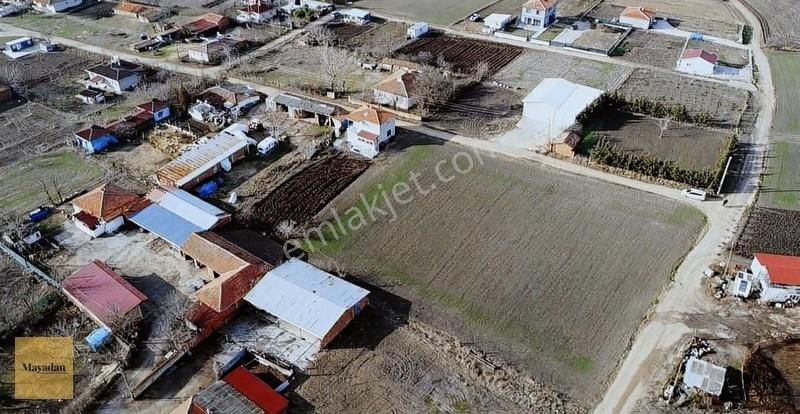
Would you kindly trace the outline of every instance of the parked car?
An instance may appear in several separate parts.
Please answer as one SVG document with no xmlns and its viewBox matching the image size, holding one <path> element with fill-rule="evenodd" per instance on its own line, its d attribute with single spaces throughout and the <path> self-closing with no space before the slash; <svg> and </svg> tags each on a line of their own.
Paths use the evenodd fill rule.
<svg viewBox="0 0 800 414">
<path fill-rule="evenodd" d="M 707 195 L 706 191 L 701 190 L 692 188 L 688 189 L 681 190 L 682 195 L 686 198 L 692 199 L 700 201 L 704 201 L 707 199 Z"/>
</svg>

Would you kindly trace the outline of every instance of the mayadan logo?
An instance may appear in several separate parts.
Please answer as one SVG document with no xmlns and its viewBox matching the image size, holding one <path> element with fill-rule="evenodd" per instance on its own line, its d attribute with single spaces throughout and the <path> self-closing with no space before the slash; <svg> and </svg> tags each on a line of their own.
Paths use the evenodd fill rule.
<svg viewBox="0 0 800 414">
<path fill-rule="evenodd" d="M 73 399 L 73 390 L 74 384 L 73 373 L 74 351 L 72 337 L 21 337 L 15 338 L 14 395 L 16 399 L 32 399 L 36 400 L 57 399 Z"/>
</svg>

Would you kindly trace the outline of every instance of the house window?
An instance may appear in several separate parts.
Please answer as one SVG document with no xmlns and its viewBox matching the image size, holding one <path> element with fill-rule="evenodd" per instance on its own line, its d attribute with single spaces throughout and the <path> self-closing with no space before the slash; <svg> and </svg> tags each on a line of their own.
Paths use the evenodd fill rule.
<svg viewBox="0 0 800 414">
<path fill-rule="evenodd" d="M 390 128 L 387 132 L 387 137 L 391 137 L 392 133 L 392 131 Z"/>
<path fill-rule="evenodd" d="M 535 26 L 540 26 L 541 24 L 541 20 L 539 19 L 533 19 L 532 24 Z"/>
</svg>

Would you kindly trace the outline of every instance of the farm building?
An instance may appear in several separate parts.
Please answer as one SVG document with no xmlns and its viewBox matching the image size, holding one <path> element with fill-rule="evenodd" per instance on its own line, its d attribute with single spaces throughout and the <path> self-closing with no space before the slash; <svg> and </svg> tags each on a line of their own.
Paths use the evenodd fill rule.
<svg viewBox="0 0 800 414">
<path fill-rule="evenodd" d="M 417 22 L 410 26 L 407 30 L 406 38 L 413 39 L 421 37 L 428 33 L 430 29 L 428 24 L 424 22 Z"/>
<path fill-rule="evenodd" d="M 231 215 L 181 189 L 161 187 L 153 190 L 147 195 L 147 199 L 153 203 L 130 217 L 130 221 L 166 241 L 175 248 L 181 250 L 193 233 L 213 229 L 231 222 Z"/>
<path fill-rule="evenodd" d="M 563 158 L 570 158 L 574 157 L 577 148 L 581 140 L 581 136 L 574 132 L 566 131 L 550 142 L 549 152 Z"/>
<path fill-rule="evenodd" d="M 403 110 L 408 110 L 416 104 L 416 98 L 413 93 L 415 76 L 414 73 L 407 70 L 401 70 L 377 84 L 373 91 L 375 102 L 380 104 L 389 106 Z"/>
<path fill-rule="evenodd" d="M 91 154 L 103 151 L 118 143 L 118 139 L 109 129 L 95 125 L 89 127 L 74 133 L 75 142 L 77 146 L 83 149 L 86 153 Z"/>
<path fill-rule="evenodd" d="M 221 380 L 217 381 L 183 403 L 173 411 L 173 414 L 211 413 L 218 414 L 283 414 L 287 412 L 289 403 L 287 399 L 245 368 L 240 366 L 235 369 Z"/>
<path fill-rule="evenodd" d="M 368 24 L 371 20 L 371 15 L 369 11 L 361 9 L 355 8 L 347 9 L 339 11 L 341 18 L 344 22 L 351 23 L 358 25 L 364 25 Z"/>
<path fill-rule="evenodd" d="M 196 103 L 190 108 L 188 112 L 191 117 L 199 122 L 210 122 L 220 126 L 224 124 L 227 117 L 238 118 L 243 112 L 259 103 L 262 97 L 249 86 L 230 85 L 228 86 L 216 86 L 209 88 L 202 92 L 198 98 Z"/>
<path fill-rule="evenodd" d="M 699 359 L 693 356 L 686 361 L 686 364 L 683 379 L 684 384 L 689 387 L 698 389 L 715 396 L 720 396 L 723 389 L 726 372 L 725 368 Z"/>
<path fill-rule="evenodd" d="M 561 78 L 545 78 L 523 99 L 523 114 L 518 126 L 538 136 L 557 137 L 575 122 L 575 117 L 601 95 L 604 91 L 573 83 Z"/>
<path fill-rule="evenodd" d="M 633 27 L 646 30 L 653 26 L 656 16 L 656 11 L 641 7 L 627 7 L 620 13 L 619 20 L 620 23 Z"/>
<path fill-rule="evenodd" d="M 760 301 L 766 303 L 780 303 L 790 301 L 800 301 L 800 257 L 778 255 L 762 253 L 756 253 L 750 268 L 760 291 Z"/>
<path fill-rule="evenodd" d="M 239 303 L 245 295 L 260 279 L 272 267 L 258 257 L 214 232 L 207 231 L 191 234 L 182 250 L 183 254 L 193 260 L 196 266 L 204 266 L 208 272 L 206 279 L 209 283 L 204 286 L 197 293 L 197 299 L 219 312 Z"/>
<path fill-rule="evenodd" d="M 387 112 L 375 109 L 367 106 L 364 106 L 359 109 L 343 117 L 342 122 L 342 126 L 346 129 L 345 134 L 345 139 L 349 144 L 352 151 L 369 158 L 374 158 L 385 144 L 395 136 L 395 120 L 393 115 Z"/>
<path fill-rule="evenodd" d="M 140 22 L 147 23 L 153 22 L 159 20 L 165 16 L 164 12 L 160 7 L 156 6 L 132 2 L 124 1 L 115 6 L 112 12 L 116 15 L 128 16 L 133 17 L 140 21 Z"/>
<path fill-rule="evenodd" d="M 89 78 L 85 85 L 89 87 L 120 94 L 124 91 L 131 90 L 137 86 L 141 80 L 142 73 L 144 69 L 141 65 L 115 58 L 110 62 L 93 66 L 85 70 Z"/>
<path fill-rule="evenodd" d="M 330 125 L 332 117 L 335 115 L 336 111 L 335 107 L 316 101 L 287 94 L 279 94 L 268 99 L 267 104 L 270 109 L 274 111 L 280 110 L 288 112 L 290 118 L 304 119 L 310 117 L 314 117 L 315 121 L 318 125 Z"/>
<path fill-rule="evenodd" d="M 237 56 L 242 51 L 247 49 L 249 42 L 243 39 L 228 37 L 217 37 L 198 43 L 192 43 L 188 48 L 187 59 L 197 62 L 212 64 L 220 64 L 225 58 L 229 59 Z"/>
<path fill-rule="evenodd" d="M 323 1 L 311 0 L 291 0 L 286 4 L 280 8 L 290 15 L 294 10 L 301 8 L 305 8 L 316 11 L 321 15 L 323 15 L 334 10 L 334 5 Z"/>
<path fill-rule="evenodd" d="M 104 102 L 105 100 L 105 96 L 103 92 L 99 90 L 86 88 L 74 96 L 82 102 L 86 104 L 92 105 Z"/>
<path fill-rule="evenodd" d="M 83 267 L 65 279 L 62 283 L 62 289 L 67 298 L 85 313 L 100 326 L 112 331 L 116 322 L 125 317 L 142 318 L 140 306 L 148 298 L 103 262 L 97 260 Z"/>
<path fill-rule="evenodd" d="M 230 22 L 227 17 L 214 13 L 207 13 L 199 17 L 182 26 L 188 36 L 193 36 L 212 37 L 226 30 L 230 26 Z"/>
<path fill-rule="evenodd" d="M 523 4 L 520 16 L 520 23 L 526 28 L 533 30 L 540 30 L 545 28 L 552 24 L 556 20 L 557 12 L 558 0 L 530 0 Z"/>
<path fill-rule="evenodd" d="M 368 291 L 330 274 L 298 259 L 292 259 L 268 272 L 254 288 L 245 296 L 245 300 L 257 308 L 275 317 L 281 326 L 303 338 L 317 342 L 321 348 L 327 346 L 368 304 Z"/>
<path fill-rule="evenodd" d="M 0 7 L 0 17 L 5 17 L 14 15 L 25 10 L 24 6 L 20 4 L 5 4 Z"/>
<path fill-rule="evenodd" d="M 72 201 L 73 212 L 72 219 L 77 228 L 95 238 L 105 234 L 111 234 L 118 230 L 124 223 L 125 219 L 147 206 L 149 202 L 141 197 L 118 186 L 110 183 L 106 183 L 77 198 Z"/>
<path fill-rule="evenodd" d="M 256 145 L 256 141 L 246 135 L 249 128 L 245 125 L 236 123 L 229 126 L 211 138 L 199 143 L 196 147 L 186 151 L 177 158 L 164 166 L 156 172 L 157 181 L 159 185 L 170 186 L 181 188 L 192 188 L 223 170 L 228 171 L 232 168 L 232 164 L 246 156 Z"/>
<path fill-rule="evenodd" d="M 257 3 L 248 5 L 242 8 L 237 11 L 236 20 L 241 23 L 262 23 L 267 22 L 273 19 L 277 16 L 277 7 L 271 4 L 267 4 L 258 2 Z"/>
<path fill-rule="evenodd" d="M 502 14 L 494 13 L 487 16 L 484 20 L 484 29 L 483 29 L 485 33 L 492 33 L 496 31 L 502 30 L 512 22 L 513 16 L 509 14 Z"/>
<path fill-rule="evenodd" d="M 82 4 L 82 0 L 33 0 L 32 5 L 33 9 L 45 13 L 59 13 L 78 6 Z"/>
<path fill-rule="evenodd" d="M 138 105 L 135 111 L 137 113 L 142 113 L 151 118 L 153 123 L 158 123 L 168 119 L 171 115 L 170 105 L 166 102 L 153 99 L 151 101 Z"/>
<path fill-rule="evenodd" d="M 714 75 L 717 64 L 718 58 L 716 54 L 700 49 L 685 49 L 677 65 L 677 70 L 687 73 L 702 75 Z"/>
<path fill-rule="evenodd" d="M 34 47 L 35 45 L 33 40 L 29 37 L 23 37 L 5 42 L 5 48 L 2 52 L 11 59 L 17 59 L 37 52 L 40 50 Z"/>
</svg>

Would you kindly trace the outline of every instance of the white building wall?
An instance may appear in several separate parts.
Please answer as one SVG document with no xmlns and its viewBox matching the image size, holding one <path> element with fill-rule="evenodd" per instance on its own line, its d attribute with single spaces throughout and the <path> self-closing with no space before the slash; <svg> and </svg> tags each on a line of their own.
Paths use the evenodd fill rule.
<svg viewBox="0 0 800 414">
<path fill-rule="evenodd" d="M 124 220 L 123 216 L 119 216 L 101 226 L 104 227 L 104 232 L 107 234 L 111 234 L 117 231 L 124 224 Z"/>
<path fill-rule="evenodd" d="M 692 74 L 705 75 L 713 75 L 714 71 L 715 65 L 699 57 L 694 58 L 684 58 L 679 60 L 677 68 L 679 71 Z"/>
<path fill-rule="evenodd" d="M 650 21 L 641 19 L 633 18 L 626 16 L 622 16 L 618 19 L 620 23 L 633 27 L 646 30 L 650 28 Z"/>
<path fill-rule="evenodd" d="M 375 89 L 374 90 L 374 99 L 378 104 L 399 108 L 397 109 L 408 110 L 415 104 L 415 99 L 396 95 Z"/>
<path fill-rule="evenodd" d="M 532 9 L 523 8 L 520 17 L 520 24 L 537 28 L 546 28 L 555 20 L 556 16 L 557 7 L 555 6 L 543 11 Z"/>
</svg>

